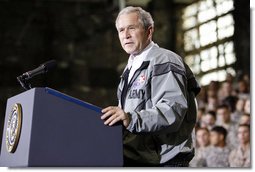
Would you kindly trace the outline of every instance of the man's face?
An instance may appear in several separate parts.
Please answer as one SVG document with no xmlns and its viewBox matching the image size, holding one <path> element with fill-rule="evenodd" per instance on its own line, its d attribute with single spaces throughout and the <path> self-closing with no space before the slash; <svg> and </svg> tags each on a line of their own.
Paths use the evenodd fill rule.
<svg viewBox="0 0 255 172">
<path fill-rule="evenodd" d="M 204 117 L 204 121 L 207 125 L 212 126 L 215 124 L 215 119 L 212 115 L 208 114 L 207 113 Z"/>
<path fill-rule="evenodd" d="M 240 143 L 245 144 L 250 142 L 250 132 L 248 127 L 242 126 L 243 127 L 239 127 L 238 130 L 238 138 Z"/>
<path fill-rule="evenodd" d="M 210 133 L 210 143 L 214 146 L 218 146 L 220 143 L 222 139 L 220 134 L 216 132 L 212 131 Z"/>
<path fill-rule="evenodd" d="M 223 84 L 223 88 L 224 92 L 229 93 L 231 93 L 232 89 L 232 85 L 230 83 L 226 82 L 224 83 Z"/>
<path fill-rule="evenodd" d="M 152 34 L 152 27 L 149 27 L 146 31 L 143 26 L 139 21 L 138 15 L 135 13 L 130 13 L 128 14 L 124 14 L 120 15 L 117 24 L 118 35 L 123 49 L 129 54 L 139 54 L 150 42 Z"/>
<path fill-rule="evenodd" d="M 209 143 L 209 133 L 205 130 L 201 129 L 197 131 L 196 135 L 197 141 L 199 145 L 199 146 L 203 146 L 203 147 L 208 145 Z"/>
<path fill-rule="evenodd" d="M 228 123 L 230 120 L 230 113 L 228 109 L 226 108 L 221 108 L 217 110 L 217 117 L 221 123 Z"/>
<path fill-rule="evenodd" d="M 246 115 L 242 115 L 239 120 L 239 123 L 242 124 L 248 124 L 249 126 L 250 122 L 250 116 Z"/>
<path fill-rule="evenodd" d="M 244 107 L 244 112 L 248 114 L 250 114 L 250 100 L 248 100 L 250 99 L 246 100 Z"/>
</svg>

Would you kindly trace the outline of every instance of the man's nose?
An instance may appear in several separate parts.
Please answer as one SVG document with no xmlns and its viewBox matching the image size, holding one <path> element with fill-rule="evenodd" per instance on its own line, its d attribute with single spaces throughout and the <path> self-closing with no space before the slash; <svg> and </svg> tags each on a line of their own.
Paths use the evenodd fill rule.
<svg viewBox="0 0 255 172">
<path fill-rule="evenodd" d="M 130 33 L 128 29 L 125 29 L 124 34 L 124 36 L 126 39 L 131 37 Z"/>
</svg>

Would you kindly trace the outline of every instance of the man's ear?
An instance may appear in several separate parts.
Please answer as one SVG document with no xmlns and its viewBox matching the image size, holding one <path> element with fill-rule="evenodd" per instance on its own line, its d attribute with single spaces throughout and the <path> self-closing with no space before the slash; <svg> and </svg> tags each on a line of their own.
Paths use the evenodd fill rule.
<svg viewBox="0 0 255 172">
<path fill-rule="evenodd" d="M 152 36 L 154 31 L 154 27 L 150 26 L 149 26 L 147 30 L 148 38 L 151 39 L 152 39 Z"/>
</svg>

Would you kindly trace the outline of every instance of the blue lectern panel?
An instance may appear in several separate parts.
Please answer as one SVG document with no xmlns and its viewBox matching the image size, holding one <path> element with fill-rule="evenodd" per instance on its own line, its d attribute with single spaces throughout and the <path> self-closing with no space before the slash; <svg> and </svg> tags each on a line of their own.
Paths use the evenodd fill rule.
<svg viewBox="0 0 255 172">
<path fill-rule="evenodd" d="M 23 123 L 21 131 L 20 140 L 17 149 L 13 154 L 6 151 L 4 139 L 6 139 L 4 133 L 0 161 L 0 165 L 13 167 L 20 166 L 88 166 L 92 167 L 97 166 L 122 166 L 123 162 L 122 139 L 122 126 L 118 125 L 113 127 L 105 126 L 100 118 L 101 116 L 101 108 L 64 94 L 49 88 L 35 88 L 9 99 L 7 105 L 6 114 L 7 116 L 13 104 L 19 102 L 23 108 Z M 5 122 L 5 131 L 6 129 L 6 120 Z"/>
</svg>

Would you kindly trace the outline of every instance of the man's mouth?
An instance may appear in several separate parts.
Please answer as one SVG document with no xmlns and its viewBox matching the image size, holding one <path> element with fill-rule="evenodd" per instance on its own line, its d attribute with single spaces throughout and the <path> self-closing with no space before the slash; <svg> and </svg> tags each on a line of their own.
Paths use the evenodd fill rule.
<svg viewBox="0 0 255 172">
<path fill-rule="evenodd" d="M 133 42 L 127 42 L 123 45 L 129 45 L 133 44 Z"/>
</svg>

